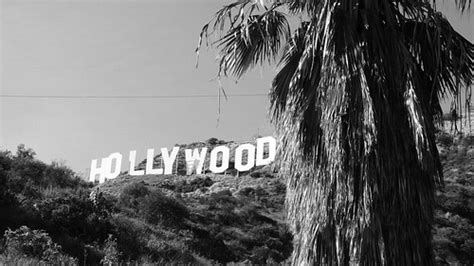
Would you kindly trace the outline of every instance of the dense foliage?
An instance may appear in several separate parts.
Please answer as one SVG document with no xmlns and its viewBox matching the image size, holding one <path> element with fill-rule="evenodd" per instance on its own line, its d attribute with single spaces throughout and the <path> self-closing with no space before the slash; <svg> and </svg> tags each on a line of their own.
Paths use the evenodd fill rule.
<svg viewBox="0 0 474 266">
<path fill-rule="evenodd" d="M 192 176 L 145 176 L 140 178 L 124 175 L 95 187 L 78 179 L 72 171 L 63 165 L 55 163 L 48 165 L 35 159 L 30 151 L 20 156 L 6 152 L 0 152 L 0 213 L 1 217 L 0 264 L 27 264 L 32 265 L 52 263 L 83 264 L 115 264 L 119 262 L 157 263 L 177 262 L 183 264 L 241 262 L 260 264 L 287 262 L 293 249 L 291 233 L 283 222 L 285 214 L 284 207 L 285 185 L 269 171 L 259 169 L 245 176 L 222 176 L 214 175 Z M 474 234 L 474 207 L 471 203 L 474 199 L 474 138 L 455 139 L 448 135 L 440 135 L 438 145 L 445 170 L 446 186 L 438 192 L 434 234 L 434 244 L 437 263 L 474 264 Z M 25 177 L 36 178 L 34 182 Z"/>
<path fill-rule="evenodd" d="M 81 180 L 70 168 L 58 163 L 47 164 L 35 159 L 35 152 L 20 145 L 16 154 L 6 151 L 0 152 L 0 231 L 5 233 L 0 244 L 0 263 L 68 263 L 107 264 L 121 262 L 157 263 L 174 262 L 187 263 L 236 262 L 248 260 L 255 263 L 280 262 L 287 259 L 292 250 L 291 235 L 284 224 L 277 218 L 268 217 L 264 214 L 267 207 L 273 206 L 276 212 L 282 212 L 284 188 L 275 181 L 275 189 L 247 188 L 233 194 L 228 189 L 202 196 L 183 198 L 184 194 L 209 192 L 209 188 L 215 183 L 210 177 L 183 178 L 153 186 L 142 180 L 115 187 L 119 193 L 107 193 L 107 186 L 94 186 Z M 210 139 L 214 144 L 220 141 Z"/>
</svg>

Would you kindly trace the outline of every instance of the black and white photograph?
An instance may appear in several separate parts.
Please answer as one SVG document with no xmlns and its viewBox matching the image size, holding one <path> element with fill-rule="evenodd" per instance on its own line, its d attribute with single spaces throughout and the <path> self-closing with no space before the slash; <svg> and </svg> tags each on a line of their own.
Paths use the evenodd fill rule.
<svg viewBox="0 0 474 266">
<path fill-rule="evenodd" d="M 469 0 L 81 0 L 0 0 L 0 265 L 302 265 L 474 265 L 474 4 Z"/>
</svg>

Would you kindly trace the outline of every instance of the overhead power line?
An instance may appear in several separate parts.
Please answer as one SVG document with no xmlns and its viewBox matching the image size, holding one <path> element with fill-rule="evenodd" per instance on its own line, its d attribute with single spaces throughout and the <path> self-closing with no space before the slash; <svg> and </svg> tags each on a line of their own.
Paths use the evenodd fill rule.
<svg viewBox="0 0 474 266">
<path fill-rule="evenodd" d="M 0 98 L 26 98 L 49 99 L 155 99 L 192 98 L 218 98 L 218 95 L 204 95 L 206 94 L 200 95 L 20 95 L 6 94 L 4 95 L 0 95 Z M 226 97 L 256 97 L 267 96 L 267 94 L 227 94 Z"/>
</svg>

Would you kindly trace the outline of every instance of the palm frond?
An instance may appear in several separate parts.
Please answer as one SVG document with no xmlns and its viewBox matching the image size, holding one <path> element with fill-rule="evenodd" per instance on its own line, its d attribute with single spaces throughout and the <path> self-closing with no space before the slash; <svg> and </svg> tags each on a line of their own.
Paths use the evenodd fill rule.
<svg viewBox="0 0 474 266">
<path fill-rule="evenodd" d="M 239 26 L 229 30 L 227 34 L 217 41 L 220 51 L 219 73 L 226 75 L 230 72 L 237 77 L 240 78 L 245 71 L 257 64 L 263 64 L 266 60 L 270 63 L 274 60 L 284 42 L 288 38 L 289 32 L 289 26 L 288 22 L 283 14 L 275 10 L 271 10 L 259 15 L 254 15 L 249 17 Z"/>
<path fill-rule="evenodd" d="M 453 29 L 447 20 L 439 13 L 436 12 L 429 17 L 427 17 L 422 21 L 407 21 L 402 27 L 409 48 L 415 61 L 419 67 L 419 72 L 426 76 L 432 83 L 432 87 L 437 87 L 441 97 L 447 93 L 456 93 L 458 90 L 458 81 L 465 85 L 472 82 L 474 78 L 474 46 L 467 40 Z M 426 93 L 422 95 L 432 95 Z"/>
<path fill-rule="evenodd" d="M 201 48 L 203 40 L 208 40 L 216 31 L 221 32 L 226 32 L 225 36 L 221 37 L 212 44 L 221 50 L 219 68 L 219 74 L 227 75 L 228 71 L 239 77 L 250 67 L 276 56 L 279 48 L 289 35 L 289 24 L 284 14 L 275 10 L 283 4 L 276 1 L 269 1 L 269 6 L 266 5 L 266 1 L 244 0 L 240 0 L 225 6 L 217 12 L 212 20 L 203 26 L 199 38 L 198 44 L 195 51 L 197 55 L 197 62 L 199 59 L 199 52 Z M 234 62 L 229 58 L 234 54 L 241 57 L 239 62 Z"/>
<path fill-rule="evenodd" d="M 279 64 L 281 69 L 280 70 L 273 80 L 271 96 L 271 100 L 274 120 L 278 121 L 281 117 L 285 109 L 290 87 L 293 87 L 291 83 L 299 66 L 301 58 L 305 49 L 306 38 L 305 37 L 309 27 L 309 22 L 304 22 L 300 28 L 296 30 L 294 34 L 287 44 Z"/>
<path fill-rule="evenodd" d="M 442 173 L 435 141 L 433 115 L 439 111 L 440 96 L 457 91 L 459 83 L 471 84 L 473 80 L 474 60 L 473 45 L 454 31 L 446 20 L 432 7 L 432 0 L 371 1 L 355 0 L 322 1 L 318 0 L 271 1 L 270 7 L 261 4 L 254 9 L 266 7 L 257 14 L 245 8 L 243 19 L 236 21 L 217 42 L 222 55 L 219 65 L 219 72 L 240 76 L 253 66 L 277 58 L 280 45 L 286 44 L 281 58 L 279 71 L 273 80 L 270 96 L 273 122 L 276 126 L 280 141 L 278 156 L 280 174 L 287 178 L 287 197 L 288 221 L 294 234 L 294 248 L 292 259 L 293 265 L 345 265 L 351 263 L 369 265 L 433 265 L 431 230 L 433 215 L 435 186 L 442 182 Z M 291 38 L 287 38 L 288 24 L 286 17 L 277 8 L 289 10 L 291 15 L 303 15 L 307 20 L 297 27 Z M 458 1 L 460 8 L 464 8 L 469 1 Z"/>
<path fill-rule="evenodd" d="M 463 11 L 467 8 L 470 8 L 471 4 L 471 0 L 457 0 L 455 1 L 458 8 Z"/>
</svg>

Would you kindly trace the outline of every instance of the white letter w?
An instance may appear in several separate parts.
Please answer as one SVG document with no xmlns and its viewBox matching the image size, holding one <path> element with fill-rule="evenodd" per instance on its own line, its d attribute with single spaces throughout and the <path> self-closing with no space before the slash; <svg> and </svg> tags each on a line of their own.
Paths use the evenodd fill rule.
<svg viewBox="0 0 474 266">
<path fill-rule="evenodd" d="M 192 174 L 194 169 L 196 169 L 196 174 L 201 174 L 203 167 L 205 159 L 205 157 L 207 153 L 207 147 L 203 148 L 199 154 L 199 149 L 197 148 L 193 150 L 189 149 L 185 149 L 185 154 L 187 166 L 187 175 L 188 175 Z"/>
</svg>

